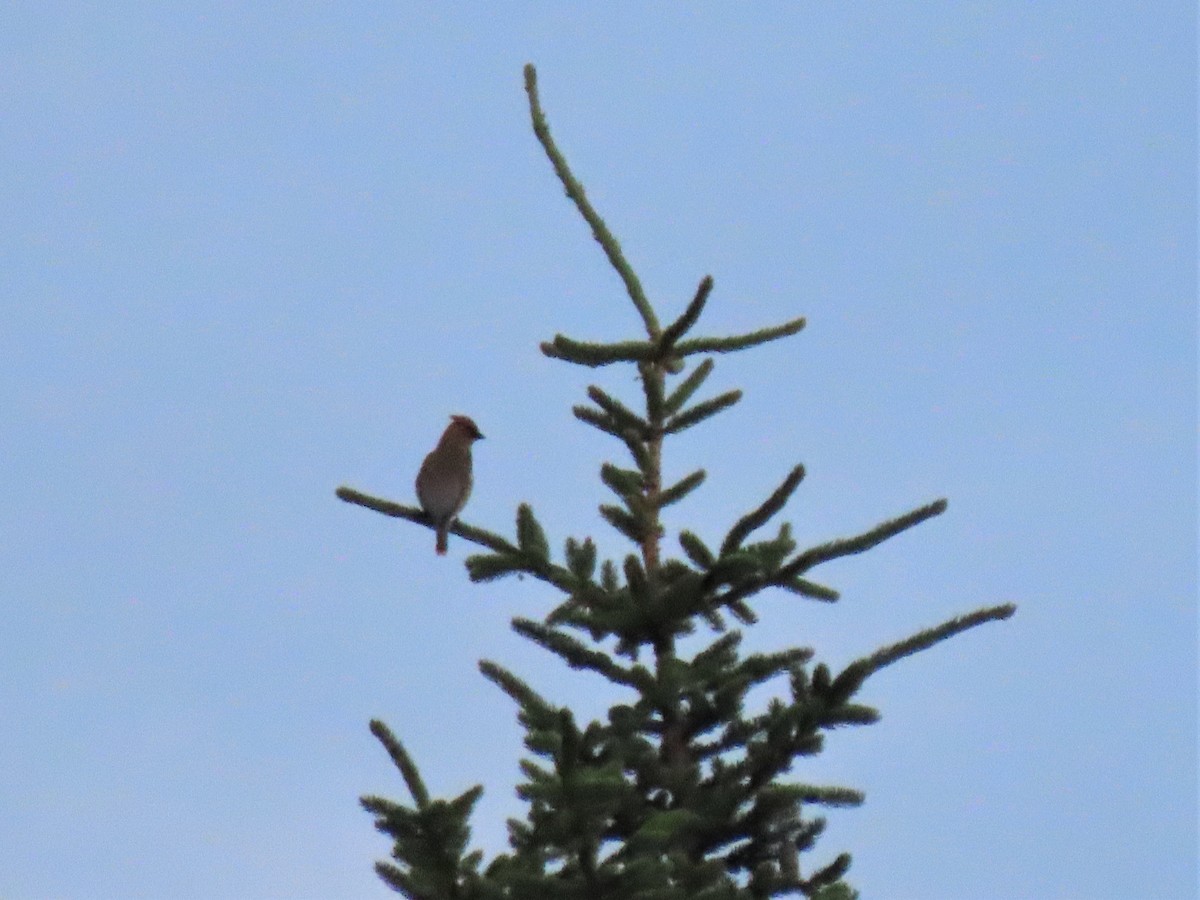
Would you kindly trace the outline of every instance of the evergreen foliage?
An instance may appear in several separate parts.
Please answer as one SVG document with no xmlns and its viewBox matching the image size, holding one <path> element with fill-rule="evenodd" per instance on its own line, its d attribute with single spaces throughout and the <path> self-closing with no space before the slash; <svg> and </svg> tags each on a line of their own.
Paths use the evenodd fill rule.
<svg viewBox="0 0 1200 900">
<path fill-rule="evenodd" d="M 432 799 L 404 746 L 381 721 L 370 724 L 407 784 L 411 804 L 364 796 L 362 803 L 393 842 L 392 860 L 375 864 L 382 881 L 413 900 L 577 900 L 726 900 L 788 896 L 850 900 L 858 895 L 844 880 L 851 858 L 846 852 L 803 867 L 799 855 L 812 849 L 825 824 L 819 809 L 859 805 L 864 797 L 854 789 L 788 780 L 796 760 L 820 753 L 827 730 L 877 721 L 877 711 L 855 699 L 865 680 L 879 669 L 979 624 L 1012 616 L 1012 604 L 980 609 L 874 651 L 835 673 L 805 648 L 743 654 L 740 633 L 727 622 L 755 623 L 754 603 L 763 591 L 776 587 L 819 602 L 837 601 L 838 592 L 807 577 L 819 564 L 867 550 L 946 510 L 940 499 L 853 536 L 798 550 L 787 523 L 753 540 L 784 508 L 805 475 L 797 464 L 767 498 L 731 525 L 716 548 L 688 529 L 676 535 L 683 556 L 667 556 L 660 510 L 683 500 L 705 481 L 703 469 L 663 485 L 663 441 L 726 410 L 742 397 L 739 390 L 695 400 L 715 364 L 711 354 L 746 349 L 799 332 L 803 318 L 731 337 L 691 337 L 714 286 L 706 276 L 683 314 L 663 328 L 631 266 L 554 143 L 539 102 L 535 70 L 529 65 L 524 72 L 534 131 L 564 188 L 616 270 L 643 323 L 645 338 L 605 344 L 559 336 L 541 346 L 545 355 L 590 368 L 625 362 L 636 367 L 643 395 L 638 410 L 595 385 L 574 412 L 579 420 L 621 441 L 630 459 L 601 465 L 600 478 L 613 495 L 599 512 L 634 547 L 622 560 L 599 560 L 593 540 L 568 537 L 558 559 L 529 504 L 518 507 L 514 541 L 459 521 L 450 531 L 487 549 L 465 561 L 471 580 L 482 582 L 513 574 L 527 574 L 556 588 L 562 599 L 541 622 L 518 617 L 512 628 L 574 668 L 597 674 L 638 699 L 610 707 L 606 720 L 583 723 L 494 661 L 481 661 L 480 672 L 515 702 L 528 749 L 517 794 L 529 805 L 527 819 L 508 821 L 511 849 L 484 866 L 481 853 L 469 850 L 469 817 L 482 789 L 479 785 L 450 800 Z M 431 524 L 421 510 L 340 488 L 340 499 L 423 525 Z M 691 656 L 680 652 L 679 639 L 707 628 L 716 637 Z M 764 710 L 751 710 L 746 696 L 755 686 L 780 685 Z"/>
</svg>

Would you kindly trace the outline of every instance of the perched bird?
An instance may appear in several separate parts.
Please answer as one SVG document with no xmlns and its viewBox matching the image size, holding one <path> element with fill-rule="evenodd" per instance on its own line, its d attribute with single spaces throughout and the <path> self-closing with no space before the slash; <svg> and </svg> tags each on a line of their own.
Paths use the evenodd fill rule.
<svg viewBox="0 0 1200 900">
<path fill-rule="evenodd" d="M 443 556 L 447 551 L 448 529 L 465 505 L 472 489 L 472 465 L 471 446 L 473 442 L 484 437 L 471 418 L 460 415 L 451 415 L 451 421 L 434 450 L 426 456 L 417 476 L 415 486 L 421 507 L 433 521 L 436 528 L 436 553 Z"/>
</svg>

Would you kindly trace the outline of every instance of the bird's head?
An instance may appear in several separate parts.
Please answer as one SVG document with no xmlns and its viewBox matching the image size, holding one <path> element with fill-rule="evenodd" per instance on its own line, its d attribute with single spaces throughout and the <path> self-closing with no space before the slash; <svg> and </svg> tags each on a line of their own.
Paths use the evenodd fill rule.
<svg viewBox="0 0 1200 900">
<path fill-rule="evenodd" d="M 447 431 L 454 433 L 455 437 L 468 443 L 484 438 L 484 436 L 480 431 L 472 419 L 466 416 L 457 414 L 451 416 L 451 423 Z"/>
</svg>

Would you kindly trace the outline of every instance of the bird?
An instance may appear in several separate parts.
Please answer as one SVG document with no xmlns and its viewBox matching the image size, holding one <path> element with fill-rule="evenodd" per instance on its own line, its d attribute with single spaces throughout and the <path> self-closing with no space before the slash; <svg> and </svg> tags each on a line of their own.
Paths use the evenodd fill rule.
<svg viewBox="0 0 1200 900">
<path fill-rule="evenodd" d="M 423 510 L 431 520 L 436 530 L 436 554 L 446 555 L 449 528 L 468 500 L 473 484 L 471 447 L 474 442 L 484 437 L 472 419 L 464 415 L 452 415 L 450 423 L 442 435 L 437 445 L 425 458 L 418 473 L 415 484 L 416 494 Z"/>
</svg>

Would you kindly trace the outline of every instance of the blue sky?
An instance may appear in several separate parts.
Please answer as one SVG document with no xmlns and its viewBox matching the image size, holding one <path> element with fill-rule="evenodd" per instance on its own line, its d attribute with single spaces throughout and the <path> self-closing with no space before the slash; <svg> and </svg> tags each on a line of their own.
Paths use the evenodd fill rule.
<svg viewBox="0 0 1200 900">
<path fill-rule="evenodd" d="M 759 4 L 183 4 L 10 4 L 0 15 L 0 397 L 7 423 L 0 431 L 0 597 L 0 895 L 7 899 L 388 897 L 370 866 L 389 849 L 355 801 L 363 792 L 402 797 L 401 781 L 365 726 L 377 715 L 399 732 L 438 793 L 485 783 L 475 837 L 490 853 L 501 847 L 521 743 L 511 704 L 474 669 L 480 656 L 501 661 L 551 698 L 595 715 L 615 700 L 607 684 L 570 671 L 506 630 L 511 616 L 541 616 L 556 598 L 529 581 L 470 586 L 461 539 L 436 560 L 429 532 L 336 501 L 338 484 L 409 502 L 415 470 L 452 412 L 473 414 L 485 434 L 467 520 L 504 533 L 519 502 L 532 502 L 553 540 L 591 533 L 609 555 L 626 551 L 597 515 L 599 463 L 620 453 L 569 414 L 591 380 L 633 400 L 636 386 L 626 371 L 580 372 L 537 351 L 556 331 L 600 340 L 635 336 L 637 315 L 551 173 L 529 129 L 520 67 L 535 62 L 552 130 L 667 320 L 710 272 L 717 283 L 700 331 L 720 335 L 807 315 L 804 333 L 756 352 L 719 358 L 711 389 L 744 388 L 743 403 L 667 448 L 668 474 L 706 466 L 710 481 L 667 522 L 715 538 L 801 461 L 809 474 L 787 512 L 803 542 L 851 534 L 943 495 L 949 513 L 869 553 L 814 572 L 843 593 L 837 606 L 764 596 L 749 648 L 807 645 L 835 666 L 960 612 L 1012 600 L 1020 611 L 876 675 L 861 695 L 884 714 L 878 726 L 838 735 L 796 777 L 865 789 L 863 808 L 834 812 L 812 863 L 849 849 L 864 898 L 1190 898 L 1197 895 L 1195 9 L 1185 3 Z"/>
</svg>

